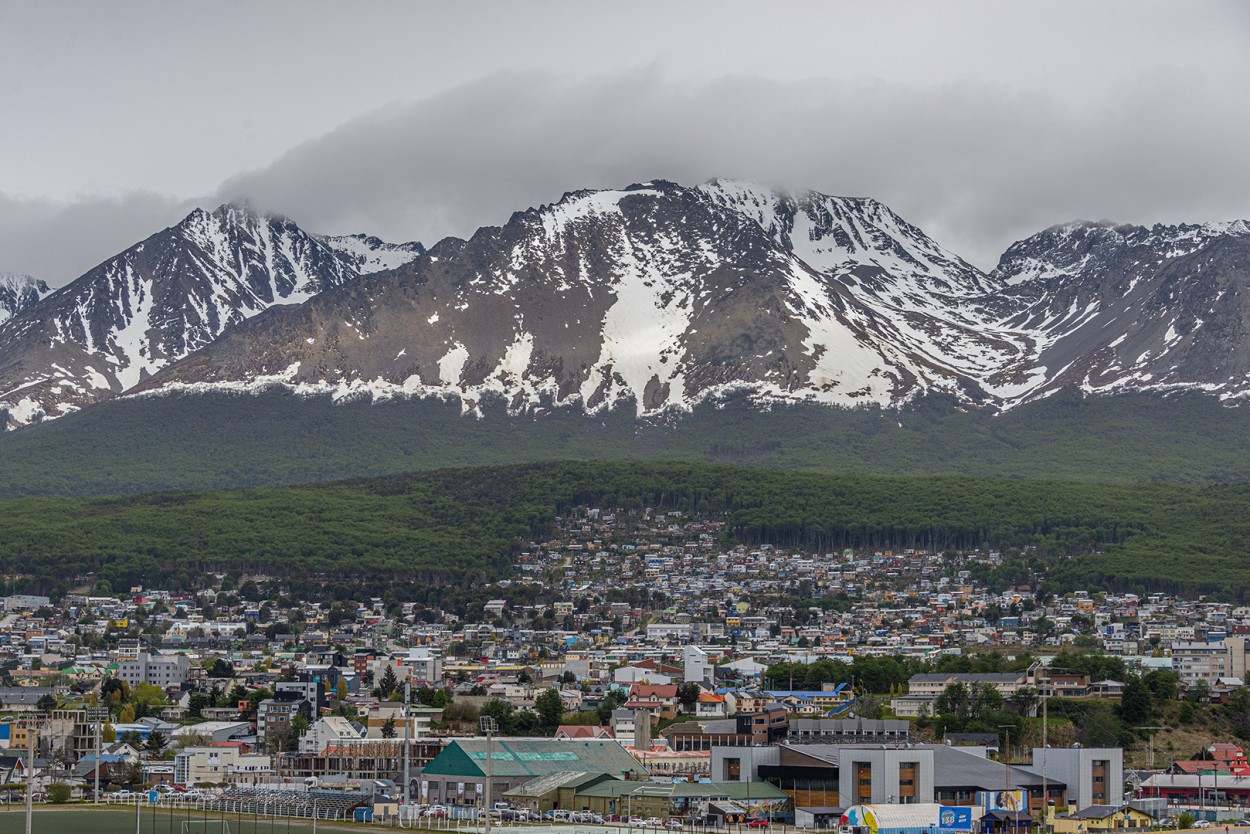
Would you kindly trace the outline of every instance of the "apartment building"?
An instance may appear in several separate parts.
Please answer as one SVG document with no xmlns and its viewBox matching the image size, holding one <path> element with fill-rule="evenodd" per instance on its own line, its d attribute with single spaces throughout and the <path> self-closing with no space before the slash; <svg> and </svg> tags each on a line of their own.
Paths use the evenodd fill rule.
<svg viewBox="0 0 1250 834">
<path fill-rule="evenodd" d="M 267 780 L 272 771 L 271 758 L 267 755 L 243 754 L 236 748 L 202 747 L 188 747 L 176 754 L 174 762 L 174 784 L 180 786 L 193 786 L 199 784 L 218 784 L 222 783 L 253 784 Z"/>
<path fill-rule="evenodd" d="M 133 659 L 119 662 L 116 676 L 132 688 L 142 683 L 158 686 L 164 689 L 177 689 L 182 687 L 188 678 L 190 667 L 188 659 L 182 655 L 153 655 L 142 651 Z"/>
</svg>

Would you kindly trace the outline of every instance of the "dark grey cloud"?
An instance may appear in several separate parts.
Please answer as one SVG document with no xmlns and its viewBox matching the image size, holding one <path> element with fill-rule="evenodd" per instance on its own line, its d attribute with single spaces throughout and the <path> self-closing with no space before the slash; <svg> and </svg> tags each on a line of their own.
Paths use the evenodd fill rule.
<svg viewBox="0 0 1250 834">
<path fill-rule="evenodd" d="M 0 235 L 0 270 L 23 269 L 58 284 L 181 216 L 188 204 L 244 195 L 320 231 L 363 231 L 426 241 L 503 221 L 512 210 L 555 199 L 565 190 L 665 177 L 689 183 L 715 176 L 747 177 L 786 186 L 879 197 L 957 251 L 986 266 L 1009 241 L 1051 223 L 1078 217 L 1145 222 L 1246 216 L 1250 181 L 1242 140 L 1250 124 L 1250 12 L 1242 0 L 1021 0 L 786 1 L 700 0 L 598 4 L 569 0 L 484 0 L 470 4 L 378 0 L 364 8 L 331 0 L 181 4 L 144 0 L 113 4 L 0 0 Z"/>
<path fill-rule="evenodd" d="M 383 108 L 296 148 L 266 168 L 233 178 L 217 195 L 224 199 L 245 196 L 321 232 L 368 230 L 395 239 L 417 238 L 430 243 L 445 235 L 465 236 L 481 225 L 502 223 L 512 211 L 559 198 L 565 190 L 616 186 L 659 177 L 692 184 L 713 177 L 741 177 L 779 186 L 882 199 L 958 253 L 988 268 L 1009 242 L 1057 222 L 1080 218 L 1143 222 L 1219 219 L 1250 216 L 1250 157 L 1241 150 L 1250 125 L 1250 97 L 1230 96 L 1229 88 L 1188 70 L 1164 67 L 1111 88 L 1101 99 L 1075 105 L 1042 92 L 1023 92 L 985 80 L 923 88 L 880 82 L 812 80 L 782 81 L 730 77 L 693 87 L 674 83 L 657 67 L 569 83 L 549 74 L 508 74 L 482 79 L 420 102 Z"/>
<path fill-rule="evenodd" d="M 134 192 L 117 197 L 90 197 L 68 202 L 34 198 L 18 198 L 0 193 L 0 270 L 32 274 L 55 287 L 69 282 L 100 262 L 175 222 L 192 209 L 194 204 L 167 196 L 145 192 Z"/>
</svg>

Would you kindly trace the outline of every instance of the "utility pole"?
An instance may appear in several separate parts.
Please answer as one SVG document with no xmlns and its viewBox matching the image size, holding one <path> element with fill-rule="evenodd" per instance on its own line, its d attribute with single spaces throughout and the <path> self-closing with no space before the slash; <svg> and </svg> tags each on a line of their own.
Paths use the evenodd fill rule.
<svg viewBox="0 0 1250 834">
<path fill-rule="evenodd" d="M 100 773 L 102 753 L 102 722 L 108 714 L 107 708 L 96 704 L 88 709 L 88 719 L 94 721 L 96 734 L 96 753 L 93 800 L 95 805 L 99 805 L 100 787 Z"/>
<path fill-rule="evenodd" d="M 484 794 L 485 826 L 485 834 L 490 834 L 491 816 L 491 783 L 493 774 L 491 741 L 493 733 L 498 732 L 498 725 L 493 716 L 485 715 L 480 718 L 481 727 L 486 739 L 485 788 Z"/>
<path fill-rule="evenodd" d="M 1050 806 L 1047 771 L 1048 731 L 1048 720 L 1047 707 L 1048 693 L 1044 692 L 1042 696 L 1042 716 L 1043 720 L 1042 735 L 1042 767 L 1043 819 L 1042 823 L 1043 831 L 1049 831 Z"/>
<path fill-rule="evenodd" d="M 37 722 L 27 723 L 28 743 L 27 782 L 25 824 L 25 834 L 32 834 L 34 780 L 36 745 L 35 741 L 36 735 Z"/>
<path fill-rule="evenodd" d="M 410 715 L 411 683 L 411 674 L 405 679 L 404 694 L 404 729 L 403 754 L 404 758 L 403 769 L 403 777 L 404 781 L 403 792 L 404 813 L 407 814 L 410 801 L 410 742 L 411 724 Z"/>
<path fill-rule="evenodd" d="M 1005 732 L 1004 750 L 1002 755 L 1004 766 L 1005 791 L 1010 795 L 1010 784 L 1011 780 L 1010 775 L 1010 729 L 1011 725 L 999 725 Z"/>
<path fill-rule="evenodd" d="M 1166 729 L 1166 727 L 1158 726 L 1141 726 L 1134 729 L 1140 730 L 1151 731 L 1148 737 L 1148 769 L 1153 772 L 1154 768 L 1153 745 L 1153 732 Z"/>
</svg>

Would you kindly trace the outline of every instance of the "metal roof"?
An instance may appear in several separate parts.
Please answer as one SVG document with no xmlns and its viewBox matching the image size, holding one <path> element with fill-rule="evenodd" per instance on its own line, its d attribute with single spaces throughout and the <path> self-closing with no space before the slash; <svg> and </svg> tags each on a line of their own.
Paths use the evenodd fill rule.
<svg viewBox="0 0 1250 834">
<path fill-rule="evenodd" d="M 617 798 L 629 795 L 674 798 L 720 798 L 724 800 L 750 800 L 785 799 L 789 797 L 784 791 L 767 782 L 662 782 L 613 780 L 603 782 L 578 791 L 579 795 L 612 798 Z"/>
<path fill-rule="evenodd" d="M 1017 766 L 1009 766 L 957 748 L 944 745 L 916 745 L 920 748 L 932 750 L 934 755 L 934 790 L 955 787 L 975 787 L 983 790 L 1014 789 L 1040 787 L 1043 782 L 1042 775 Z M 1052 777 L 1048 781 L 1052 787 L 1066 787 L 1065 783 Z"/>
<path fill-rule="evenodd" d="M 561 787 L 577 787 L 584 783 L 602 775 L 580 771 L 559 771 L 538 777 L 507 791 L 505 796 L 516 797 L 537 798 Z"/>
<path fill-rule="evenodd" d="M 530 738 L 504 738 L 492 740 L 490 758 L 492 777 L 535 777 L 570 771 L 647 776 L 647 770 L 615 740 Z M 425 768 L 423 773 L 438 776 L 484 776 L 487 758 L 485 738 L 453 739 Z"/>
</svg>

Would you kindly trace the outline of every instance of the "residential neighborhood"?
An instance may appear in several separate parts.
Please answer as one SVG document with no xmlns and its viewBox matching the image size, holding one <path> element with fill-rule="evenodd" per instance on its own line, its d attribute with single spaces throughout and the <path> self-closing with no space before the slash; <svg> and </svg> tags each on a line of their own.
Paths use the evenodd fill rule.
<svg viewBox="0 0 1250 834">
<path fill-rule="evenodd" d="M 155 788 L 170 801 L 282 803 L 313 813 L 308 791 L 323 791 L 318 813 L 473 814 L 487 806 L 488 759 L 491 803 L 510 813 L 733 823 L 756 819 L 812 826 L 842 825 L 848 809 L 874 804 L 968 808 L 983 830 L 1052 818 L 1055 829 L 1157 825 L 1184 812 L 1231 819 L 1250 803 L 1250 766 L 1233 738 L 1212 736 L 1178 749 L 1161 722 L 1203 709 L 1235 710 L 1246 692 L 1250 606 L 1153 594 L 1039 594 L 1026 552 L 794 551 L 763 544 L 726 546 L 724 518 L 582 507 L 559 522 L 558 536 L 519 549 L 511 576 L 440 600 L 291 600 L 266 576 L 221 576 L 196 591 L 98 586 L 57 599 L 17 593 L 4 598 L 0 634 L 0 762 L 10 782 L 44 793 L 55 784 L 86 800 Z"/>
</svg>

